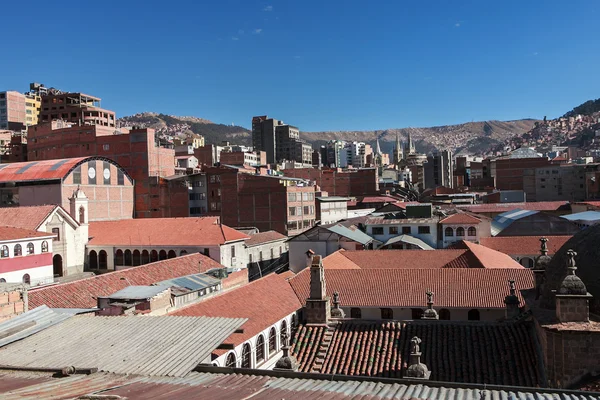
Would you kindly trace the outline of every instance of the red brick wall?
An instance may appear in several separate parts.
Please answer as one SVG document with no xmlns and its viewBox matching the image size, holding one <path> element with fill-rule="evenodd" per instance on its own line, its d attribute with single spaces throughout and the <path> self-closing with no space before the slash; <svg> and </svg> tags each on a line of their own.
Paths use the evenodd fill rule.
<svg viewBox="0 0 600 400">
<path fill-rule="evenodd" d="M 232 289 L 233 288 L 244 285 L 248 283 L 248 272 L 246 269 L 242 269 L 242 270 L 235 272 L 229 274 L 228 277 L 222 280 L 222 290 Z"/>
<path fill-rule="evenodd" d="M 26 299 L 23 290 L 11 290 L 9 291 L 4 291 L 0 292 L 0 322 L 2 322 L 20 314 L 26 311 L 27 306 L 26 303 Z"/>
<path fill-rule="evenodd" d="M 333 169 L 300 168 L 302 169 L 287 169 L 283 171 L 285 176 L 307 179 L 315 181 L 318 186 L 324 191 L 328 192 L 330 196 L 366 196 L 377 195 L 379 191 L 377 173 L 376 169 L 365 169 L 353 171 L 340 171 Z"/>
<path fill-rule="evenodd" d="M 495 174 L 496 188 L 500 190 L 523 190 L 523 178 L 525 169 L 544 167 L 552 164 L 545 158 L 522 158 L 520 159 L 510 159 L 496 160 Z"/>
</svg>

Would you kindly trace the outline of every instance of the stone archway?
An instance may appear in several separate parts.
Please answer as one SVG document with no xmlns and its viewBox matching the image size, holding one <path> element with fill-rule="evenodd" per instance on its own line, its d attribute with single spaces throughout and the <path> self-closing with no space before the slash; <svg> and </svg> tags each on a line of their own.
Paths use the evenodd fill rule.
<svg viewBox="0 0 600 400">
<path fill-rule="evenodd" d="M 174 250 L 170 250 L 168 253 L 168 257 L 169 259 L 174 258 L 177 256 L 175 251 Z"/>
<path fill-rule="evenodd" d="M 159 253 L 159 260 L 166 260 L 167 258 L 167 254 L 166 250 L 161 250 Z"/>
<path fill-rule="evenodd" d="M 61 254 L 57 254 L 53 256 L 53 273 L 54 277 L 62 277 L 63 275 L 63 260 Z"/>
<path fill-rule="evenodd" d="M 104 269 L 104 270 L 108 269 L 107 254 L 108 253 L 104 250 L 100 250 L 100 251 L 98 254 L 98 263 L 99 269 Z"/>
<path fill-rule="evenodd" d="M 144 265 L 149 263 L 150 261 L 150 256 L 148 251 L 147 250 L 143 250 L 141 254 L 141 264 Z"/>
<path fill-rule="evenodd" d="M 141 265 L 141 256 L 140 251 L 136 249 L 136 250 L 133 251 L 133 266 L 137 266 Z"/>
<path fill-rule="evenodd" d="M 159 260 L 159 256 L 157 251 L 156 250 L 152 250 L 150 254 L 150 262 L 155 262 Z"/>
</svg>

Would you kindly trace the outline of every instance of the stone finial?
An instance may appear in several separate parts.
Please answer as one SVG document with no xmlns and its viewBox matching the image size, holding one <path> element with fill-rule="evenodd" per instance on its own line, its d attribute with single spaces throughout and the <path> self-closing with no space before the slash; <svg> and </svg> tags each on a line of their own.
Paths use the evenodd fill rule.
<svg viewBox="0 0 600 400">
<path fill-rule="evenodd" d="M 585 285 L 581 279 L 576 275 L 576 270 L 577 270 L 575 258 L 577 254 L 574 250 L 570 249 L 566 252 L 567 258 L 567 267 L 568 271 L 566 276 L 562 282 L 557 292 L 558 294 L 565 295 L 587 295 L 587 289 Z"/>
<path fill-rule="evenodd" d="M 421 339 L 415 336 L 411 340 L 411 350 L 410 354 L 409 365 L 406 371 L 406 377 L 417 379 L 429 379 L 431 373 L 425 364 L 421 363 L 420 359 L 421 355 L 420 349 Z"/>
<path fill-rule="evenodd" d="M 433 300 L 434 294 L 435 293 L 430 290 L 426 291 L 427 300 L 427 304 L 428 308 L 425 311 L 422 318 L 425 319 L 439 319 L 439 315 L 433 307 L 434 302 Z"/>
<path fill-rule="evenodd" d="M 333 293 L 333 306 L 331 310 L 331 317 L 334 318 L 345 318 L 345 312 L 340 308 L 339 295 L 339 291 L 338 293 L 337 291 Z"/>
<path fill-rule="evenodd" d="M 540 244 L 540 254 L 535 260 L 534 270 L 544 271 L 552 259 L 548 254 L 549 250 L 547 244 L 549 240 L 545 237 L 539 238 Z"/>
<path fill-rule="evenodd" d="M 273 370 L 277 370 L 298 371 L 298 364 L 296 358 L 292 355 L 290 355 L 290 337 L 286 330 L 282 335 L 283 343 L 282 350 L 283 354 L 281 358 L 277 362 Z"/>
<path fill-rule="evenodd" d="M 541 244 L 541 248 L 540 251 L 541 255 L 548 255 L 548 249 L 547 245 L 548 239 L 549 238 L 543 237 L 539 239 L 539 240 Z"/>
<path fill-rule="evenodd" d="M 504 302 L 506 306 L 505 315 L 506 319 L 513 319 L 519 316 L 520 312 L 520 302 L 516 293 L 516 286 L 515 281 L 511 279 L 507 282 L 509 282 L 509 295 L 506 296 Z"/>
<path fill-rule="evenodd" d="M 589 322 L 589 302 L 593 297 L 587 292 L 587 288 L 583 282 L 576 274 L 576 265 L 575 258 L 578 254 L 570 248 L 566 253 L 567 259 L 567 265 L 568 271 L 559 288 L 555 293 L 556 307 L 556 316 L 559 321 L 563 323 L 568 322 L 577 322 L 584 323 Z"/>
</svg>

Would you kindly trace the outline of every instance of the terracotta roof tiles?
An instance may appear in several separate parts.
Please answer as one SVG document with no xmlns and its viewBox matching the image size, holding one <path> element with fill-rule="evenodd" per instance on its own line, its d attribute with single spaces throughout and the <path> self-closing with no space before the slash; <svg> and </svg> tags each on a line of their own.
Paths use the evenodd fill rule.
<svg viewBox="0 0 600 400">
<path fill-rule="evenodd" d="M 245 241 L 246 246 L 253 246 L 271 242 L 288 238 L 284 235 L 276 231 L 272 231 L 261 232 L 254 234 L 250 235 L 250 238 Z"/>
<path fill-rule="evenodd" d="M 429 288 L 436 294 L 435 307 L 446 308 L 505 308 L 504 299 L 509 292 L 508 281 L 515 279 L 518 294 L 521 304 L 525 303 L 519 290 L 534 288 L 533 271 L 524 268 L 516 269 L 447 268 L 431 269 L 376 269 L 338 270 L 325 268 L 327 295 L 332 296 L 335 291 L 339 292 L 342 306 L 347 307 L 399 307 L 403 308 L 426 307 L 426 298 L 424 294 Z M 310 269 L 305 269 L 288 281 L 303 305 L 310 292 Z"/>
<path fill-rule="evenodd" d="M 131 285 L 150 285 L 154 283 L 183 276 L 205 272 L 214 268 L 222 268 L 222 265 L 201 254 L 197 253 L 160 261 L 140 266 L 103 274 L 71 282 L 49 286 L 29 291 L 29 302 L 30 310 L 44 304 L 51 308 L 92 308 L 97 306 L 97 296 L 107 296 Z"/>
<path fill-rule="evenodd" d="M 456 213 L 445 218 L 440 221 L 441 224 L 478 224 L 482 221 L 475 217 L 465 213 Z"/>
<path fill-rule="evenodd" d="M 89 234 L 91 238 L 88 245 L 93 246 L 179 246 L 196 246 L 219 245 L 234 241 L 248 239 L 248 236 L 232 228 L 218 223 L 218 217 L 189 217 L 187 218 L 163 218 L 129 219 L 110 221 L 95 221 L 89 223 Z"/>
<path fill-rule="evenodd" d="M 549 201 L 545 202 L 531 202 L 509 203 L 494 203 L 460 206 L 459 208 L 467 210 L 476 213 L 493 213 L 498 212 L 500 213 L 517 209 L 536 211 L 555 211 L 570 205 L 568 201 Z"/>
<path fill-rule="evenodd" d="M 55 235 L 45 232 L 41 232 L 34 230 L 20 228 L 9 226 L 0 226 L 0 241 L 5 241 L 21 239 L 32 238 L 51 237 Z"/>
<path fill-rule="evenodd" d="M 511 256 L 524 255 L 539 255 L 541 246 L 539 241 L 540 237 L 536 236 L 513 236 L 509 237 L 495 237 L 481 238 L 480 243 L 481 245 Z M 547 243 L 550 256 L 551 255 L 557 252 L 572 236 L 545 236 L 549 239 Z"/>
<path fill-rule="evenodd" d="M 55 205 L 43 205 L 39 206 L 1 207 L 0 209 L 0 220 L 3 225 L 16 227 L 33 230 L 37 230 L 44 221 L 57 206 Z"/>
<path fill-rule="evenodd" d="M 259 333 L 278 321 L 300 309 L 302 305 L 295 294 L 285 277 L 275 274 L 271 274 L 265 277 L 235 289 L 176 311 L 170 315 L 189 316 L 195 316 L 248 318 L 247 322 L 241 327 L 245 332 L 232 334 L 225 342 L 238 345 Z"/>
<path fill-rule="evenodd" d="M 322 339 L 327 328 L 318 326 L 300 326 L 294 335 L 292 351 L 299 363 L 301 372 L 318 372 L 327 374 L 372 376 L 402 378 L 408 365 L 411 338 L 417 335 L 421 340 L 422 361 L 431 371 L 430 380 L 469 383 L 481 383 L 503 385 L 534 386 L 545 385 L 533 328 L 529 323 L 483 323 L 439 321 L 430 322 L 420 321 L 388 322 L 346 321 L 329 328 L 333 332 L 330 344 L 322 347 L 326 350 L 324 358 L 317 363 L 314 356 L 322 344 Z"/>
</svg>

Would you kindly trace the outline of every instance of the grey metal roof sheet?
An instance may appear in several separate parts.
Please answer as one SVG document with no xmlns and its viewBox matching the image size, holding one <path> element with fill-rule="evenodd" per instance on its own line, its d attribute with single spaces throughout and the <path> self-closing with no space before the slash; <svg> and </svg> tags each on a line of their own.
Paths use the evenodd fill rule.
<svg viewBox="0 0 600 400">
<path fill-rule="evenodd" d="M 134 300 L 141 299 L 147 299 L 151 298 L 168 289 L 168 287 L 156 285 L 157 286 L 142 286 L 132 285 L 118 291 L 106 297 L 112 299 L 130 299 Z"/>
<path fill-rule="evenodd" d="M 515 221 L 522 218 L 538 213 L 539 211 L 526 210 L 520 209 L 516 209 L 497 215 L 492 221 L 491 226 L 491 230 L 492 236 L 495 236 Z"/>
<path fill-rule="evenodd" d="M 198 363 L 209 357 L 213 350 L 244 323 L 248 320 L 241 318 L 183 317 L 175 316 L 116 316 L 108 317 L 102 316 L 90 317 L 83 316 L 72 318 L 29 337 L 0 349 L 0 357 L 2 364 L 17 367 L 33 367 L 60 368 L 65 366 L 86 367 L 94 367 L 101 371 L 128 374 L 174 376 L 184 376 L 194 369 Z"/>
<path fill-rule="evenodd" d="M 596 221 L 600 220 L 600 212 L 596 211 L 586 211 L 584 212 L 576 213 L 568 215 L 566 215 L 560 216 L 563 218 L 572 221 Z"/>
<path fill-rule="evenodd" d="M 403 234 L 398 236 L 391 238 L 382 245 L 385 246 L 395 243 L 400 242 L 408 243 L 419 247 L 424 250 L 433 250 L 433 248 L 418 238 L 414 237 L 410 235 Z"/>
<path fill-rule="evenodd" d="M 185 276 L 163 281 L 157 283 L 157 285 L 162 286 L 175 286 L 184 288 L 190 291 L 196 291 L 218 285 L 222 281 L 209 275 L 202 273 L 197 274 Z"/>
<path fill-rule="evenodd" d="M 52 378 L 47 375 L 27 373 L 16 371 L 0 372 L 0 397 L 5 400 L 29 398 L 43 399 L 74 398 L 87 394 L 99 394 L 107 396 L 122 396 L 130 400 L 145 399 L 217 399 L 273 399 L 292 398 L 297 400 L 314 399 L 363 399 L 382 400 L 387 399 L 462 400 L 600 400 L 600 394 L 592 392 L 572 391 L 516 387 L 495 387 L 491 389 L 473 385 L 447 384 L 440 382 L 425 381 L 418 383 L 405 380 L 388 380 L 381 382 L 374 379 L 362 381 L 360 377 L 350 380 L 325 379 L 322 375 L 319 379 L 311 379 L 305 374 L 287 377 L 276 377 L 258 372 L 252 374 L 192 372 L 185 377 L 146 377 L 99 373 L 88 375 L 74 375 L 64 378 Z"/>
<path fill-rule="evenodd" d="M 373 241 L 374 239 L 365 233 L 357 229 L 351 229 L 339 224 L 327 227 L 326 229 L 337 234 L 348 238 L 364 245 L 369 243 Z"/>
<path fill-rule="evenodd" d="M 57 312 L 49 308 L 45 304 L 10 319 L 0 324 L 0 348 L 9 344 L 25 338 L 66 320 L 73 316 L 72 314 Z M 4 337 L 11 329 L 14 333 Z"/>
</svg>

